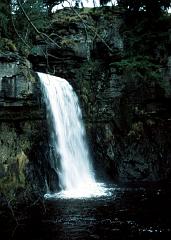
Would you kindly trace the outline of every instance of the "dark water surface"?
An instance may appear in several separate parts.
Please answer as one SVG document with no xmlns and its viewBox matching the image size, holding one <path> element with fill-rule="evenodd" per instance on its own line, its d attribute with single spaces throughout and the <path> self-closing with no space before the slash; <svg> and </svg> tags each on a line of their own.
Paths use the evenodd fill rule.
<svg viewBox="0 0 171 240">
<path fill-rule="evenodd" d="M 114 188 L 111 196 L 98 198 L 86 199 L 53 199 L 47 200 L 43 203 L 38 201 L 29 206 L 23 206 L 13 210 L 8 210 L 6 214 L 1 209 L 0 216 L 1 225 L 0 223 L 0 239 L 13 239 L 46 240 L 77 239 L 81 240 L 88 239 L 112 239 L 116 240 L 129 239 L 146 239 L 150 240 L 157 239 L 161 240 L 171 239 L 171 191 L 170 187 L 157 186 L 141 187 L 132 187 L 128 188 L 113 186 L 109 186 Z"/>
</svg>

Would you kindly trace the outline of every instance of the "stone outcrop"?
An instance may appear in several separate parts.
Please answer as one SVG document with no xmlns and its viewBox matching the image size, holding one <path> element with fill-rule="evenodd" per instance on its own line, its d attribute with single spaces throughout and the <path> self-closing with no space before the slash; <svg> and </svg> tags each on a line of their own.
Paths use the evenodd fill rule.
<svg viewBox="0 0 171 240">
<path fill-rule="evenodd" d="M 50 164 L 48 157 L 50 149 L 48 143 L 48 132 L 45 109 L 42 99 L 39 80 L 37 76 L 31 69 L 31 64 L 25 59 L 21 57 L 16 53 L 6 52 L 0 54 L 0 153 L 0 191 L 12 200 L 25 197 L 26 198 L 32 198 L 32 196 L 40 196 L 45 192 L 48 185 L 53 188 L 52 174 L 53 170 Z"/>
<path fill-rule="evenodd" d="M 0 162 L 0 190 L 12 198 L 27 196 L 31 196 L 33 192 L 40 196 L 49 188 L 52 192 L 57 190 L 58 177 L 49 158 L 53 155 L 53 149 L 48 143 L 49 136 L 46 118 L 46 113 L 41 94 L 39 81 L 34 71 L 47 72 L 66 78 L 77 92 L 83 112 L 84 121 L 86 126 L 90 148 L 94 161 L 94 165 L 99 178 L 106 178 L 122 182 L 153 181 L 170 180 L 171 176 L 171 113 L 170 109 L 171 95 L 170 77 L 171 69 L 170 56 L 168 60 L 168 64 L 159 69 L 162 77 L 158 79 L 138 78 L 131 72 L 119 73 L 114 63 L 119 61 L 123 58 L 124 50 L 124 41 L 120 34 L 120 28 L 123 21 L 119 11 L 113 10 L 103 9 L 87 12 L 81 11 L 77 14 L 70 9 L 65 9 L 55 14 L 50 28 L 47 32 L 59 45 L 46 43 L 37 36 L 33 49 L 29 56 L 29 61 L 21 57 L 17 53 L 5 52 L 0 54 L 0 147 L 1 151 Z"/>
<path fill-rule="evenodd" d="M 160 69 L 162 76 L 161 80 L 147 79 L 138 79 L 131 71 L 126 74 L 119 74 L 113 63 L 122 59 L 124 42 L 120 34 L 120 27 L 122 23 L 122 17 L 118 11 L 110 12 L 110 8 L 105 15 L 105 8 L 86 13 L 81 11 L 77 14 L 69 9 L 65 9 L 56 13 L 49 31 L 51 35 L 59 43 L 60 47 L 53 45 L 47 47 L 45 43 L 37 41 L 30 58 L 35 70 L 44 71 L 49 71 L 58 76 L 66 78 L 73 86 L 79 96 L 86 125 L 95 167 L 98 171 L 100 177 L 106 175 L 113 179 L 126 182 L 133 181 L 158 181 L 171 178 L 171 148 L 170 144 L 171 130 L 171 113 L 169 108 L 171 99 L 170 72 L 170 57 L 168 60 L 168 65 Z M 49 54 L 48 65 L 43 55 L 44 50 Z M 60 36 L 56 36 L 56 30 Z"/>
</svg>

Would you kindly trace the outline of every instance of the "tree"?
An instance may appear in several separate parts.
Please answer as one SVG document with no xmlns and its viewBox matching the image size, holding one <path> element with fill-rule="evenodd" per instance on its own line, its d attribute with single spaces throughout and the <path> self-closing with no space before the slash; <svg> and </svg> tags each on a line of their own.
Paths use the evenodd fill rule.
<svg viewBox="0 0 171 240">
<path fill-rule="evenodd" d="M 45 28 L 48 23 L 47 9 L 44 4 L 42 0 L 24 0 L 26 1 L 20 0 L 16 0 L 13 4 L 13 12 L 12 16 L 13 26 L 18 37 L 23 41 L 21 42 L 26 42 L 28 45 L 31 44 L 34 39 L 35 34 L 35 30 L 40 31 Z"/>
<path fill-rule="evenodd" d="M 8 34 L 9 30 L 10 21 L 11 17 L 10 18 L 11 14 L 11 2 L 8 0 L 1 0 L 0 3 L 0 33 L 2 37 L 6 36 Z"/>
<path fill-rule="evenodd" d="M 167 10 L 171 5 L 171 0 L 117 0 L 118 4 L 118 5 L 127 10 L 131 12 L 131 11 L 134 12 L 144 11 L 148 13 L 156 15 L 157 14 L 161 13 L 163 11 Z"/>
<path fill-rule="evenodd" d="M 43 0 L 44 3 L 48 10 L 48 12 L 50 15 L 54 6 L 59 4 L 65 1 L 63 0 Z"/>
</svg>

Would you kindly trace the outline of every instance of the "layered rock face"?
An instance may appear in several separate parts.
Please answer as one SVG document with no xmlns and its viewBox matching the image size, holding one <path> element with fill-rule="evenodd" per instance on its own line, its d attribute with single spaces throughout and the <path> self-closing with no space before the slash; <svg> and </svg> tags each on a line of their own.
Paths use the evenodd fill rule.
<svg viewBox="0 0 171 240">
<path fill-rule="evenodd" d="M 120 34 L 120 28 L 122 24 L 122 19 L 120 12 L 107 10 L 107 15 L 105 8 L 101 10 L 88 12 L 81 11 L 77 13 L 70 9 L 61 10 L 54 16 L 51 27 L 47 32 L 59 45 L 46 43 L 38 38 L 32 52 L 29 57 L 35 71 L 48 72 L 67 79 L 75 89 L 79 97 L 87 132 L 95 169 L 99 178 L 106 178 L 122 182 L 154 181 L 169 180 L 171 176 L 171 115 L 170 106 L 171 98 L 170 73 L 171 60 L 169 56 L 167 65 L 159 69 L 162 77 L 158 79 L 137 78 L 133 72 L 119 73 L 114 63 L 119 61 L 123 58 L 124 48 L 124 40 Z M 7 192 L 12 196 L 26 192 L 35 192 L 44 193 L 49 186 L 50 190 L 57 190 L 56 185 L 58 178 L 54 170 L 52 161 L 48 158 L 53 157 L 53 151 L 47 142 L 49 137 L 44 104 L 42 99 L 39 82 L 28 61 L 20 57 L 16 54 L 8 52 L 0 55 L 0 147 L 1 151 L 0 162 L 0 190 Z"/>
<path fill-rule="evenodd" d="M 170 72 L 170 57 L 168 60 L 168 65 L 160 69 L 162 76 L 161 80 L 143 79 L 136 78 L 132 72 L 127 72 L 127 74 L 118 74 L 117 70 L 113 63 L 122 59 L 124 42 L 120 34 L 120 27 L 122 23 L 122 19 L 119 12 L 111 13 L 109 9 L 107 14 L 104 13 L 105 9 L 89 13 L 80 12 L 76 13 L 69 9 L 65 9 L 56 13 L 49 32 L 59 44 L 59 48 L 53 44 L 47 48 L 46 44 L 42 42 L 37 42 L 30 57 L 35 69 L 45 71 L 49 70 L 55 75 L 66 78 L 73 86 L 79 96 L 86 125 L 95 167 L 99 176 L 108 176 L 112 179 L 125 182 L 134 181 L 158 181 L 171 178 L 171 148 L 170 144 L 171 130 L 171 112 L 169 107 L 171 99 Z M 46 50 L 49 56 L 46 62 L 43 54 Z M 102 15 L 99 11 L 103 11 Z"/>
<path fill-rule="evenodd" d="M 52 182 L 48 176 L 52 176 L 52 170 L 50 164 L 49 157 L 48 132 L 44 104 L 42 103 L 40 85 L 39 80 L 36 75 L 31 69 L 30 62 L 14 53 L 7 52 L 0 55 L 0 152 L 0 192 L 1 192 L 11 199 L 23 198 L 23 196 L 29 198 L 35 195 L 40 195 L 46 191 L 46 180 L 51 181 Z"/>
</svg>

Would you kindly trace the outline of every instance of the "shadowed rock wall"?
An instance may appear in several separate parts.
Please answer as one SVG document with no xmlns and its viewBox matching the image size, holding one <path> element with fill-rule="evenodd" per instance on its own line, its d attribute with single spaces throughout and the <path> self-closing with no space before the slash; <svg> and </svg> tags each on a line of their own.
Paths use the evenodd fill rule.
<svg viewBox="0 0 171 240">
<path fill-rule="evenodd" d="M 73 86 L 79 96 L 87 129 L 87 130 L 95 167 L 100 178 L 106 176 L 112 179 L 125 182 L 134 181 L 159 181 L 165 179 L 170 179 L 171 167 L 171 148 L 170 144 L 171 132 L 171 113 L 170 109 L 171 93 L 170 56 L 168 59 L 168 63 L 159 70 L 162 76 L 160 80 L 136 78 L 134 73 L 130 71 L 120 75 L 113 63 L 122 59 L 124 51 L 124 40 L 120 34 L 120 28 L 122 24 L 122 18 L 120 12 L 104 8 L 86 13 L 86 10 L 79 12 L 79 16 L 69 9 L 65 9 L 57 12 L 53 19 L 51 27 L 48 31 L 60 45 L 60 49 L 53 45 L 47 47 L 42 41 L 37 41 L 30 58 L 35 70 L 44 71 L 49 71 L 53 74 L 67 79 Z M 45 50 L 48 55 L 48 64 L 43 54 Z"/>
<path fill-rule="evenodd" d="M 50 148 L 48 142 L 48 131 L 46 119 L 45 108 L 42 99 L 39 80 L 36 74 L 31 69 L 30 62 L 14 53 L 7 52 L 0 55 L 0 192 L 1 192 L 11 199 L 26 198 L 31 198 L 34 196 L 42 195 L 47 189 L 47 187 L 54 189 L 53 179 L 55 179 L 49 157 Z"/>
<path fill-rule="evenodd" d="M 167 57 L 167 63 L 158 69 L 162 77 L 157 79 L 139 78 L 131 71 L 119 73 L 114 63 L 122 60 L 124 53 L 124 41 L 120 34 L 120 28 L 122 24 L 122 17 L 118 11 L 105 13 L 105 9 L 89 12 L 81 12 L 81 19 L 68 8 L 55 14 L 49 32 L 60 45 L 60 49 L 55 44 L 48 45 L 38 38 L 29 57 L 30 62 L 16 53 L 6 52 L 0 54 L 0 185 L 0 191 L 12 199 L 29 198 L 35 195 L 41 195 L 46 192 L 47 188 L 53 191 L 58 191 L 58 177 L 54 169 L 53 160 L 53 146 L 49 146 L 49 135 L 46 117 L 46 112 L 40 88 L 40 84 L 36 74 L 32 71 L 32 66 L 35 71 L 49 72 L 58 76 L 66 78 L 74 88 L 79 96 L 87 131 L 89 144 L 98 178 L 105 178 L 121 182 L 155 181 L 170 180 L 171 174 L 171 112 L 170 108 L 171 100 L 171 57 Z M 46 58 L 44 53 L 48 53 L 48 59 Z M 56 35 L 56 30 L 60 36 Z"/>
</svg>

